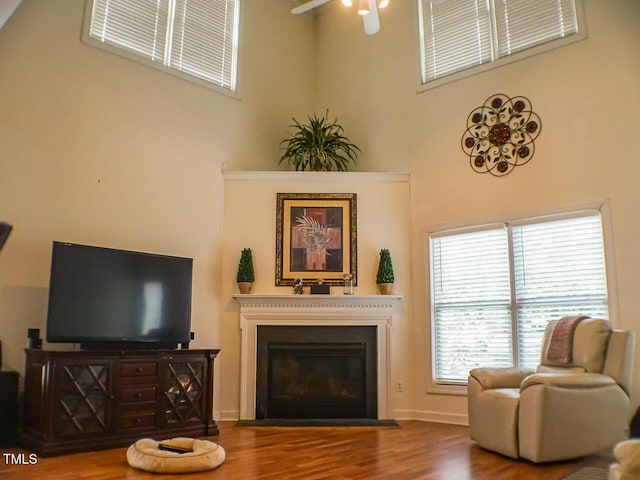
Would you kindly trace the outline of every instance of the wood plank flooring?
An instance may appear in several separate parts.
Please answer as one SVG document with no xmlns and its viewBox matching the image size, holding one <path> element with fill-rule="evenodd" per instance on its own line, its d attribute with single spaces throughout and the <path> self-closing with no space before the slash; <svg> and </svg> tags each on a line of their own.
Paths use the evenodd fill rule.
<svg viewBox="0 0 640 480">
<path fill-rule="evenodd" d="M 158 475 L 140 471 L 127 466 L 124 448 L 56 457 L 39 457 L 35 465 L 10 465 L 5 454 L 0 457 L 0 479 L 21 480 L 29 479 L 56 480 L 205 480 L 249 480 L 258 479 L 317 480 L 336 479 L 369 480 L 373 479 L 396 480 L 422 479 L 437 480 L 554 480 L 573 470 L 585 460 L 536 465 L 523 460 L 517 461 L 483 450 L 469 439 L 467 427 L 415 421 L 398 421 L 399 427 L 236 427 L 234 422 L 219 422 L 220 435 L 208 438 L 226 449 L 226 461 L 215 470 L 195 474 L 179 475 Z M 0 452 L 25 453 L 20 448 L 4 449 L 0 448 Z"/>
</svg>

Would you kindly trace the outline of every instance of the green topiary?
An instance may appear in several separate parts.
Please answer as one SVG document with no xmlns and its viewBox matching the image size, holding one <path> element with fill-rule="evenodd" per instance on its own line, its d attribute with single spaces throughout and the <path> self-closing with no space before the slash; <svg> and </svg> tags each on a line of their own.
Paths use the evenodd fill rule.
<svg viewBox="0 0 640 480">
<path fill-rule="evenodd" d="M 395 279 L 394 280 L 394 275 L 391 257 L 388 249 L 380 249 L 380 257 L 376 280 L 376 283 L 393 283 Z"/>
<path fill-rule="evenodd" d="M 252 256 L 252 252 L 250 248 L 244 248 L 241 253 L 236 280 L 239 282 L 255 282 L 255 276 L 253 263 Z"/>
</svg>

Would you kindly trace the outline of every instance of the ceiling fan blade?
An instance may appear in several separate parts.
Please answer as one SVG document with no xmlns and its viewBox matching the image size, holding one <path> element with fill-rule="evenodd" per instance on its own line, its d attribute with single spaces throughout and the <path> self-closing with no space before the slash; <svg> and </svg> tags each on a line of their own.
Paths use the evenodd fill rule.
<svg viewBox="0 0 640 480">
<path fill-rule="evenodd" d="M 376 4 L 376 0 L 369 0 L 369 13 L 363 16 L 364 29 L 366 34 L 371 35 L 375 34 L 380 30 L 380 26 L 378 12 Z"/>
<path fill-rule="evenodd" d="M 312 0 L 307 2 L 292 9 L 291 12 L 293 14 L 301 14 L 329 2 L 330 0 Z"/>
</svg>

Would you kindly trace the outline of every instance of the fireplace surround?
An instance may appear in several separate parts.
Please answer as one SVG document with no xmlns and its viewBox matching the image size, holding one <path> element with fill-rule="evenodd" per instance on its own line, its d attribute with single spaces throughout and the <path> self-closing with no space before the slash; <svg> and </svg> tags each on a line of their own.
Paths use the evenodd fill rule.
<svg viewBox="0 0 640 480">
<path fill-rule="evenodd" d="M 390 358 L 390 346 L 393 317 L 401 296 L 394 295 L 233 295 L 240 305 L 241 355 L 240 386 L 240 420 L 256 420 L 257 398 L 257 383 L 264 381 L 264 372 L 258 372 L 257 366 L 258 346 L 258 328 L 264 326 L 333 327 L 371 327 L 374 332 L 375 358 L 374 381 L 369 381 L 369 385 L 375 385 L 375 405 L 364 407 L 371 409 L 364 414 L 370 418 L 390 419 L 389 390 Z M 316 340 L 310 343 L 333 343 Z M 362 343 L 357 341 L 348 343 Z"/>
</svg>

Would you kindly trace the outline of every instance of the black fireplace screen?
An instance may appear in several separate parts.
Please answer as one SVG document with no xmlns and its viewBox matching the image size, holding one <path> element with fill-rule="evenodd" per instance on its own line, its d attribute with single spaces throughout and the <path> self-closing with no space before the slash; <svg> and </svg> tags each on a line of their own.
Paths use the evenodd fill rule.
<svg viewBox="0 0 640 480">
<path fill-rule="evenodd" d="M 268 399 L 270 418 L 365 418 L 365 344 L 269 344 Z"/>
<path fill-rule="evenodd" d="M 258 326 L 256 395 L 256 419 L 272 418 L 311 419 L 352 419 L 377 418 L 377 347 L 375 327 L 279 326 Z"/>
</svg>

